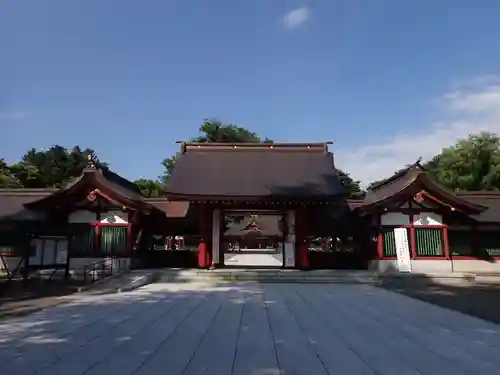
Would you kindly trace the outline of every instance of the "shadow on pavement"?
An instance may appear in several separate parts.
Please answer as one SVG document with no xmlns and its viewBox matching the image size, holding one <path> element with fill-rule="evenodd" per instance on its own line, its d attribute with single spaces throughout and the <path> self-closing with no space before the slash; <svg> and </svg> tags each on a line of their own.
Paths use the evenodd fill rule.
<svg viewBox="0 0 500 375">
<path fill-rule="evenodd" d="M 417 278 L 409 277 L 386 279 L 381 281 L 378 286 L 404 295 L 479 318 L 500 324 L 500 284 L 478 284 L 473 281 L 460 280 L 440 281 L 436 281 L 429 277 L 420 276 Z"/>
</svg>

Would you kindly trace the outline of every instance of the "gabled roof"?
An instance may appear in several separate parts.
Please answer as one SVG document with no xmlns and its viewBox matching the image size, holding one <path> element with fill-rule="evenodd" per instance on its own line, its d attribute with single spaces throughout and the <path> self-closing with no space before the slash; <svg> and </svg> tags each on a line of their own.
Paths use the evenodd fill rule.
<svg viewBox="0 0 500 375">
<path fill-rule="evenodd" d="M 398 172 L 388 179 L 380 182 L 370 188 L 367 192 L 362 205 L 356 209 L 364 211 L 377 207 L 381 207 L 402 197 L 406 197 L 410 196 L 418 199 L 424 197 L 435 201 L 440 204 L 448 206 L 454 210 L 461 211 L 468 214 L 478 214 L 486 210 L 486 207 L 462 198 L 454 193 L 446 189 L 431 178 L 420 164 L 420 159 L 417 162 Z"/>
<path fill-rule="evenodd" d="M 280 221 L 280 217 L 276 215 L 258 215 L 257 217 L 251 218 L 246 217 L 242 221 L 233 223 L 224 233 L 225 236 L 243 236 L 250 235 L 273 236 L 281 236 Z"/>
<path fill-rule="evenodd" d="M 182 143 L 181 153 L 177 155 L 176 165 L 168 184 L 166 194 L 167 198 L 174 200 L 179 199 L 195 200 L 200 199 L 257 200 L 269 198 L 276 199 L 329 199 L 342 195 L 344 190 L 334 166 L 333 155 L 329 151 L 326 143 L 295 144 L 221 143 Z"/>
<path fill-rule="evenodd" d="M 153 207 L 145 202 L 141 193 L 136 185 L 113 172 L 98 167 L 89 158 L 89 163 L 78 178 L 74 179 L 71 183 L 47 196 L 35 201 L 26 203 L 24 206 L 31 210 L 43 210 L 55 207 L 61 207 L 71 205 L 80 199 L 85 198 L 90 195 L 98 195 L 122 205 L 130 208 L 148 211 Z"/>
<path fill-rule="evenodd" d="M 58 190 L 56 189 L 48 188 L 46 189 L 0 189 L 0 221 L 35 220 L 39 220 L 43 219 L 43 214 L 37 213 L 26 209 L 24 205 L 31 202 L 39 200 L 52 194 Z"/>
<path fill-rule="evenodd" d="M 133 182 L 126 179 L 114 172 L 109 169 L 105 168 L 107 169 L 101 169 L 104 178 L 108 181 L 116 185 L 117 185 L 126 190 L 131 191 L 138 195 L 142 196 L 142 194 L 140 188 L 134 183 Z"/>
<path fill-rule="evenodd" d="M 415 162 L 408 165 L 404 168 L 399 170 L 392 175 L 388 178 L 378 181 L 372 184 L 368 191 L 377 190 L 398 180 L 404 177 L 411 171 L 416 169 L 419 170 L 425 170 L 421 163 L 421 157 Z"/>
<path fill-rule="evenodd" d="M 468 192 L 463 192 L 457 193 L 457 196 L 474 204 L 482 206 L 488 208 L 481 213 L 471 216 L 476 220 L 480 222 L 487 223 L 500 223 L 500 191 L 470 191 Z"/>
</svg>

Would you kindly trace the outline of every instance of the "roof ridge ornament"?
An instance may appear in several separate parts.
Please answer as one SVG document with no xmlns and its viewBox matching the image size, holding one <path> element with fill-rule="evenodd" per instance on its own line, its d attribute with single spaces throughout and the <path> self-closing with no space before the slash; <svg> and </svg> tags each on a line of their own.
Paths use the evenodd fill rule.
<svg viewBox="0 0 500 375">
<path fill-rule="evenodd" d="M 234 151 L 238 152 L 243 151 L 287 151 L 316 152 L 329 153 L 328 146 L 334 142 L 329 141 L 327 142 L 282 142 L 275 142 L 271 143 L 267 142 L 189 142 L 177 141 L 180 145 L 180 153 L 183 154 L 192 151 L 214 151 L 218 152 L 223 151 Z"/>
<path fill-rule="evenodd" d="M 87 171 L 93 171 L 98 169 L 97 165 L 97 161 L 94 155 L 90 153 L 87 156 L 87 162 L 84 168 L 84 172 Z"/>
</svg>

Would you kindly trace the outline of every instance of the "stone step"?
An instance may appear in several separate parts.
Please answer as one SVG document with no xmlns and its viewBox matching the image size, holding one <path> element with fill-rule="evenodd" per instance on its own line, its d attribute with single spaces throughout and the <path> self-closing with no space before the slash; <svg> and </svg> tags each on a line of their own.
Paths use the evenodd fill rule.
<svg viewBox="0 0 500 375">
<path fill-rule="evenodd" d="M 248 283 L 317 283 L 362 284 L 376 284 L 381 282 L 377 280 L 357 280 L 335 279 L 331 278 L 315 279 L 311 278 L 307 279 L 292 278 L 288 279 L 282 278 L 237 278 L 233 279 L 223 278 L 211 278 L 181 279 L 168 279 L 162 278 L 156 281 L 158 283 L 170 283 L 174 282 L 179 283 L 194 283 L 198 282 L 213 283 L 237 283 L 241 282 Z"/>
<path fill-rule="evenodd" d="M 370 271 L 332 270 L 307 270 L 277 269 L 273 270 L 267 269 L 216 269 L 212 270 L 194 269 L 166 269 L 158 271 L 155 278 L 156 282 L 177 282 L 181 283 L 198 282 L 220 283 L 235 282 L 244 282 L 277 283 L 283 282 L 290 283 L 323 283 L 374 284 L 393 279 L 411 279 L 452 280 L 466 280 L 474 277 L 473 275 L 456 273 L 436 274 L 393 274 L 383 275 Z"/>
<path fill-rule="evenodd" d="M 263 282 L 276 283 L 280 282 L 297 283 L 306 282 L 329 283 L 376 283 L 378 279 L 368 272 L 361 273 L 359 272 L 342 272 L 322 271 L 275 270 L 225 270 L 166 270 L 157 274 L 156 282 L 233 282 L 237 281 L 248 282 Z"/>
</svg>

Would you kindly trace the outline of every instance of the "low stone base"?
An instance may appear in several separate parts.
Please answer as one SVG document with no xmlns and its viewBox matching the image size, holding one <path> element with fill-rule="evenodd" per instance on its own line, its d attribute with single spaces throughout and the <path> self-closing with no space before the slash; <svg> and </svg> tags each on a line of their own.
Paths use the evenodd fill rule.
<svg viewBox="0 0 500 375">
<path fill-rule="evenodd" d="M 423 274 L 436 273 L 444 274 L 448 273 L 475 274 L 500 274 L 500 262 L 475 259 L 465 260 L 461 259 L 453 260 L 437 260 L 433 259 L 427 260 L 423 259 L 411 260 L 411 273 Z M 383 274 L 399 273 L 397 262 L 395 259 L 388 259 L 386 260 L 376 260 L 371 262 L 369 268 L 371 271 Z"/>
</svg>

